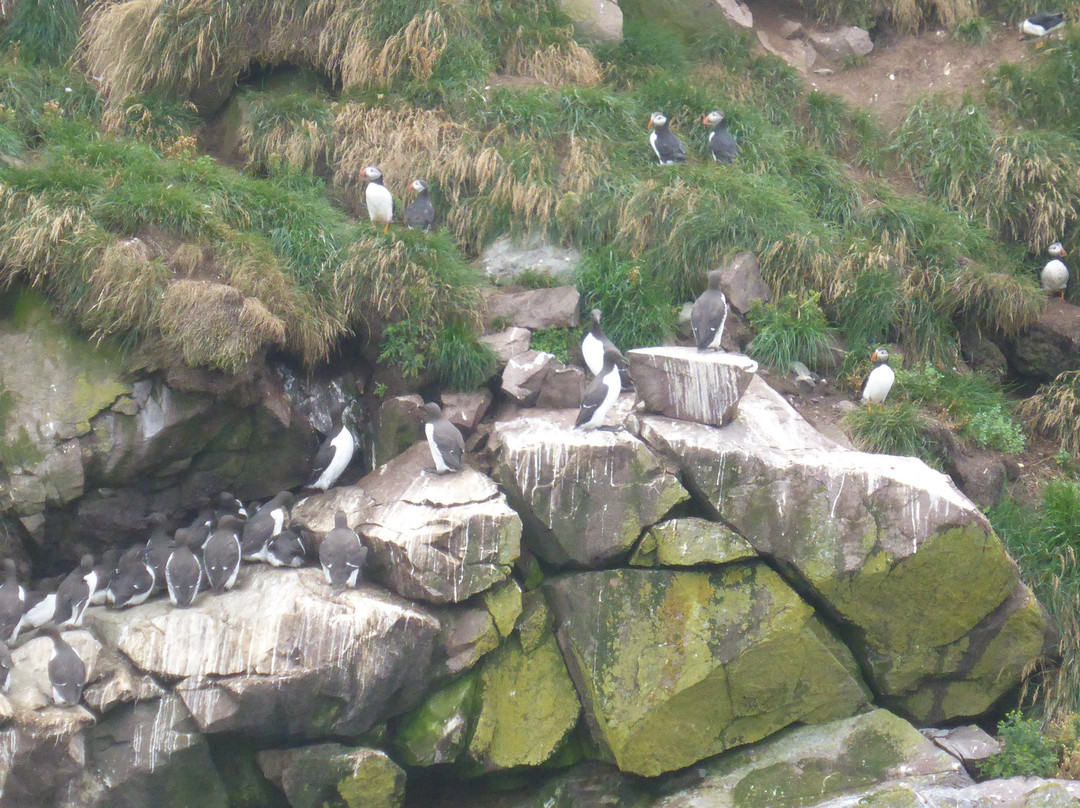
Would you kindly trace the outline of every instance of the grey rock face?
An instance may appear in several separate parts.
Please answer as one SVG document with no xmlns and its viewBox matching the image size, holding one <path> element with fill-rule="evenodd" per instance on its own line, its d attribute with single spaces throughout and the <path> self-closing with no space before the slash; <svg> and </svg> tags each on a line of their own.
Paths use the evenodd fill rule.
<svg viewBox="0 0 1080 808">
<path fill-rule="evenodd" d="M 630 374 L 647 411 L 682 420 L 720 426 L 731 420 L 737 411 L 739 400 L 757 371 L 757 363 L 743 356 L 716 352 L 700 352 L 695 348 L 673 347 L 630 350 L 627 354 Z"/>
<path fill-rule="evenodd" d="M 751 252 L 738 253 L 726 266 L 721 267 L 722 277 L 721 288 L 733 309 L 743 314 L 747 313 L 754 302 L 768 303 L 771 299 L 771 291 L 761 275 L 757 257 Z"/>
<path fill-rule="evenodd" d="M 426 443 L 420 443 L 365 477 L 354 487 L 342 487 L 304 501 L 292 514 L 314 531 L 326 532 L 332 527 L 334 512 L 342 509 L 371 551 L 374 574 L 391 589 L 404 597 L 439 603 L 460 602 L 506 578 L 519 553 L 521 521 L 491 479 L 467 465 L 464 471 L 440 475 L 428 470 L 433 462 Z"/>
<path fill-rule="evenodd" d="M 674 506 L 689 496 L 667 463 L 656 456 L 643 443 L 624 430 L 574 430 L 574 410 L 532 412 L 495 424 L 490 442 L 496 452 L 496 475 L 527 523 L 527 534 L 531 549 L 548 562 L 557 565 L 590 566 L 607 562 L 628 551 L 644 528 L 660 520 Z"/>
<path fill-rule="evenodd" d="M 531 332 L 524 328 L 512 327 L 503 331 L 481 337 L 480 341 L 493 350 L 501 362 L 505 364 L 513 358 L 529 350 Z"/>
<path fill-rule="evenodd" d="M 485 273 L 497 283 L 511 282 L 524 272 L 540 273 L 562 282 L 572 283 L 574 275 L 582 260 L 581 253 L 572 248 L 562 248 L 548 242 L 537 233 L 523 240 L 515 239 L 509 236 L 501 236 L 483 250 L 479 262 Z M 613 32 L 616 41 L 622 37 L 622 14 L 617 5 L 606 0 L 562 0 L 559 8 L 574 20 L 576 29 L 599 33 L 601 39 L 610 39 Z"/>
<path fill-rule="evenodd" d="M 442 408 L 444 417 L 456 426 L 468 432 L 474 431 L 486 413 L 492 401 L 491 393 L 486 390 L 476 392 L 456 393 L 451 392 L 443 393 L 442 398 L 443 404 Z"/>
<path fill-rule="evenodd" d="M 839 62 L 848 57 L 865 56 L 873 50 L 873 44 L 866 30 L 853 26 L 845 26 L 830 32 L 821 33 L 812 31 L 807 34 L 809 38 L 818 52 L 826 59 L 833 62 Z"/>
<path fill-rule="evenodd" d="M 398 808 L 404 801 L 405 773 L 381 750 L 349 747 L 331 743 L 286 750 L 267 750 L 258 754 L 259 764 L 267 778 L 281 787 L 293 808 L 323 808 L 328 805 L 346 804 L 350 808 Z"/>
<path fill-rule="evenodd" d="M 502 391 L 515 403 L 523 407 L 530 407 L 535 405 L 550 369 L 562 367 L 562 363 L 552 354 L 529 350 L 510 359 L 502 373 Z"/>
<path fill-rule="evenodd" d="M 497 290 L 486 290 L 485 322 L 504 321 L 513 326 L 535 330 L 551 328 L 575 328 L 579 326 L 579 291 L 573 286 L 554 287 L 519 291 Z"/>
<path fill-rule="evenodd" d="M 1016 373 L 1025 377 L 1041 381 L 1049 381 L 1062 372 L 1077 368 L 1077 358 L 1080 353 L 1080 308 L 1060 300 L 1052 299 L 1034 324 L 1005 344 L 1005 352 L 1009 363 Z"/>
</svg>

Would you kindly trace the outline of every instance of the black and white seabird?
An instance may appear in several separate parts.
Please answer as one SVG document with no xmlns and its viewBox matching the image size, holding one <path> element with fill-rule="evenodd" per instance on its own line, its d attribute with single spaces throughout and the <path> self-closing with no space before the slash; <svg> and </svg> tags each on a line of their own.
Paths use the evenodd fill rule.
<svg viewBox="0 0 1080 808">
<path fill-rule="evenodd" d="M 165 526 L 167 521 L 165 515 L 159 512 L 153 512 L 143 520 L 154 527 L 147 541 L 144 557 L 145 562 L 152 570 L 155 576 L 153 593 L 163 591 L 166 587 L 165 565 L 174 547 L 173 540 Z"/>
<path fill-rule="evenodd" d="M 271 539 L 266 546 L 265 557 L 266 562 L 275 567 L 302 567 L 307 554 L 307 547 L 304 540 L 303 529 L 295 525 L 284 529 L 281 533 Z"/>
<path fill-rule="evenodd" d="M 871 358 L 875 365 L 866 378 L 863 385 L 860 399 L 862 403 L 877 404 L 884 402 L 895 380 L 895 374 L 892 368 L 888 365 L 889 355 L 887 350 L 883 347 L 879 347 L 872 353 Z"/>
<path fill-rule="evenodd" d="M 335 526 L 324 538 L 319 549 L 320 562 L 326 579 L 333 592 L 338 593 L 347 586 L 353 588 L 357 586 L 368 552 L 367 548 L 361 543 L 358 534 L 349 527 L 345 512 L 339 511 L 335 515 Z"/>
<path fill-rule="evenodd" d="M 94 567 L 93 555 L 82 556 L 79 566 L 62 581 L 56 593 L 55 609 L 51 619 L 58 627 L 73 626 L 81 626 L 84 614 L 97 587 L 97 573 Z"/>
<path fill-rule="evenodd" d="M 11 637 L 11 642 L 15 643 L 23 631 L 36 629 L 52 621 L 56 610 L 57 592 L 31 591 L 26 593 L 26 609 Z"/>
<path fill-rule="evenodd" d="M 393 219 L 393 196 L 383 183 L 383 175 L 380 169 L 374 166 L 369 166 L 364 169 L 363 175 L 368 184 L 365 193 L 366 205 L 370 220 L 374 223 L 385 223 L 384 233 Z"/>
<path fill-rule="evenodd" d="M 425 433 L 430 451 L 435 464 L 435 472 L 440 473 L 461 471 L 464 467 L 465 444 L 460 431 L 443 416 L 440 406 L 436 403 L 430 401 L 424 407 L 426 421 Z"/>
<path fill-rule="evenodd" d="M 107 590 L 116 573 L 118 564 L 122 551 L 117 548 L 111 548 L 102 555 L 102 561 L 93 568 L 97 576 L 95 589 L 91 596 L 89 605 L 105 605 L 107 598 Z"/>
<path fill-rule="evenodd" d="M 226 515 L 231 515 L 236 516 L 242 519 L 247 519 L 249 515 L 248 511 L 240 499 L 235 497 L 231 492 L 221 492 L 218 496 L 218 504 L 215 510 L 215 518 L 219 518 Z"/>
<path fill-rule="evenodd" d="M 325 491 L 332 487 L 348 466 L 354 455 L 356 443 L 353 433 L 345 423 L 345 410 L 337 418 L 315 457 L 310 481 L 306 487 Z"/>
<path fill-rule="evenodd" d="M 724 327 L 729 310 L 729 306 L 726 297 L 721 289 L 722 273 L 719 269 L 708 273 L 708 287 L 697 299 L 692 307 L 691 318 L 691 325 L 696 345 L 699 351 L 720 350 Z"/>
<path fill-rule="evenodd" d="M 15 560 L 8 558 L 3 560 L 4 574 L 3 581 L 0 585 L 0 641 L 9 642 L 13 637 L 26 609 L 26 593 L 24 588 L 18 583 Z"/>
<path fill-rule="evenodd" d="M 650 117 L 648 126 L 652 131 L 649 136 L 650 143 L 659 160 L 659 165 L 671 165 L 675 163 L 684 163 L 686 159 L 685 149 L 677 136 L 670 131 L 667 117 L 658 111 L 653 113 Z"/>
<path fill-rule="evenodd" d="M 404 219 L 409 229 L 419 229 L 427 232 L 434 221 L 435 211 L 430 199 L 428 182 L 422 179 L 416 179 L 411 183 L 411 187 L 418 195 L 409 203 L 404 212 Z"/>
<path fill-rule="evenodd" d="M 602 371 L 605 352 L 610 348 L 618 353 L 620 364 L 624 361 L 623 356 L 604 333 L 601 324 L 601 313 L 599 309 L 592 309 L 590 313 L 590 325 L 581 343 L 582 356 L 589 371 L 595 376 Z"/>
<path fill-rule="evenodd" d="M 268 542 L 282 531 L 289 520 L 289 512 L 295 500 L 290 491 L 282 491 L 261 507 L 244 525 L 241 540 L 241 548 L 243 560 L 251 562 L 260 561 L 265 562 L 265 549 Z"/>
<path fill-rule="evenodd" d="M 41 633 L 51 638 L 53 643 L 53 652 L 48 665 L 48 673 L 52 688 L 53 702 L 60 707 L 68 707 L 76 705 L 80 700 L 87 676 L 86 666 L 79 654 L 63 639 L 58 628 L 52 625 L 41 627 Z"/>
<path fill-rule="evenodd" d="M 621 380 L 617 362 L 619 355 L 618 350 L 610 349 L 604 353 L 604 361 L 601 371 L 589 384 L 584 393 L 581 406 L 574 427 L 590 430 L 600 427 L 621 392 Z"/>
<path fill-rule="evenodd" d="M 1040 279 L 1043 290 L 1054 295 L 1059 295 L 1063 300 L 1069 279 L 1069 270 L 1065 263 L 1059 259 L 1068 256 L 1060 242 L 1055 242 L 1049 246 L 1048 251 L 1051 258 L 1041 270 Z"/>
<path fill-rule="evenodd" d="M 139 605 L 147 600 L 155 588 L 155 571 L 146 561 L 146 547 L 131 547 L 122 555 L 118 563 L 116 573 L 108 586 L 106 603 L 116 609 Z"/>
<path fill-rule="evenodd" d="M 241 562 L 241 551 L 239 535 L 243 525 L 242 519 L 234 515 L 225 515 L 218 520 L 216 528 L 209 536 L 203 546 L 203 561 L 208 583 L 211 589 L 218 593 L 231 589 L 236 583 Z"/>
<path fill-rule="evenodd" d="M 721 110 L 715 110 L 703 116 L 701 120 L 702 124 L 714 127 L 708 136 L 708 147 L 714 161 L 730 164 L 734 163 L 739 153 L 738 145 L 728 130 L 725 115 Z"/>
<path fill-rule="evenodd" d="M 181 528 L 176 531 L 175 546 L 170 555 L 165 568 L 166 583 L 170 600 L 174 606 L 184 608 L 192 605 L 203 584 L 203 573 L 202 566 L 194 551 L 198 546 L 199 538 L 190 528 Z"/>
<path fill-rule="evenodd" d="M 1058 13 L 1038 12 L 1025 19 L 1020 25 L 1020 39 L 1023 39 L 1025 35 L 1037 37 L 1045 37 L 1063 27 L 1065 23 L 1065 13 Z"/>
<path fill-rule="evenodd" d="M 0 692 L 5 693 L 9 691 L 11 684 L 11 674 L 14 667 L 14 663 L 9 649 L 6 643 L 0 641 Z"/>
</svg>

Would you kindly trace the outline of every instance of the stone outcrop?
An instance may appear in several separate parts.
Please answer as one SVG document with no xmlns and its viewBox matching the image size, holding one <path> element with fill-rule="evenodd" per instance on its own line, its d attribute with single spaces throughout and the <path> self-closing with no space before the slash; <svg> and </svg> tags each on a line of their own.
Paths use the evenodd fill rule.
<svg viewBox="0 0 1080 808">
<path fill-rule="evenodd" d="M 1017 569 L 977 508 L 957 491 L 949 479 L 916 459 L 844 451 L 811 428 L 780 396 L 756 378 L 748 387 L 735 421 L 722 430 L 648 415 L 637 420 L 637 433 L 656 451 L 679 460 L 686 484 L 730 527 L 807 587 L 824 609 L 851 631 L 856 651 L 875 691 L 898 709 L 924 723 L 981 713 L 1019 680 L 1023 665 L 1040 654 L 1048 635 L 1047 618 L 1019 579 Z"/>
<path fill-rule="evenodd" d="M 675 505 L 688 497 L 670 466 L 626 430 L 574 430 L 575 410 L 532 411 L 495 424 L 490 442 L 495 450 L 495 475 L 526 523 L 528 545 L 544 560 L 554 565 L 589 566 L 604 564 L 626 553 L 640 536 L 642 529 L 656 523 Z"/>
<path fill-rule="evenodd" d="M 498 358 L 504 365 L 513 358 L 529 350 L 531 338 L 531 332 L 524 328 L 512 327 L 502 331 L 482 336 L 479 340 L 493 350 Z"/>
<path fill-rule="evenodd" d="M 435 474 L 427 443 L 419 443 L 362 479 L 356 486 L 338 488 L 310 498 L 293 510 L 293 517 L 319 533 L 332 529 L 334 515 L 340 508 L 371 550 L 370 564 L 375 578 L 403 597 L 439 603 L 460 602 L 506 578 L 519 553 L 521 521 L 493 482 L 482 473 L 467 466 L 461 473 Z"/>
<path fill-rule="evenodd" d="M 716 565 L 753 558 L 758 555 L 752 545 L 729 528 L 721 524 L 697 518 L 679 518 L 655 525 L 647 530 L 630 559 L 631 566 L 655 567 L 674 566 L 680 567 L 707 564 Z"/>
<path fill-rule="evenodd" d="M 202 597 L 193 608 L 180 610 L 161 600 L 122 613 L 93 610 L 85 620 L 106 645 L 117 649 L 138 669 L 161 681 L 177 682 L 174 688 L 202 733 L 231 732 L 316 739 L 328 735 L 357 735 L 419 700 L 432 667 L 439 621 L 419 608 L 371 587 L 333 596 L 319 569 L 290 570 L 255 567 L 244 569 L 241 585 L 226 594 Z"/>
<path fill-rule="evenodd" d="M 851 715 L 865 705 L 869 697 L 848 649 L 832 638 L 811 609 L 777 575 L 762 564 L 725 566 L 710 572 L 624 569 L 564 575 L 545 584 L 558 620 L 559 643 L 582 700 L 586 719 L 601 752 L 624 771 L 651 776 L 686 766 L 731 747 L 756 741 L 793 722 L 815 723 Z"/>
<path fill-rule="evenodd" d="M 489 278 L 500 284 L 511 283 L 524 273 L 534 273 L 565 283 L 573 283 L 575 274 L 582 261 L 581 253 L 577 249 L 560 247 L 549 242 L 538 233 L 523 239 L 516 239 L 510 236 L 501 236 L 485 247 L 477 262 Z M 573 20 L 575 28 L 599 39 L 622 40 L 622 15 L 618 5 L 608 0 L 560 0 L 559 8 Z"/>
<path fill-rule="evenodd" d="M 574 29 L 586 38 L 601 42 L 619 43 L 623 37 L 623 15 L 619 5 L 611 0 L 559 0 L 557 7 L 573 21 Z M 580 264 L 580 254 L 576 258 Z"/>
<path fill-rule="evenodd" d="M 662 347 L 627 351 L 629 372 L 634 382 L 635 388 L 647 411 L 682 420 L 719 426 L 729 422 L 737 411 L 739 400 L 757 371 L 757 363 L 743 356 L 711 351 L 703 352 L 687 347 Z"/>
<path fill-rule="evenodd" d="M 826 32 L 808 31 L 808 37 L 817 52 L 826 59 L 835 63 L 850 58 L 866 56 L 873 50 L 873 45 L 868 32 L 864 29 L 854 26 L 844 26 L 832 31 Z"/>
<path fill-rule="evenodd" d="M 575 285 L 525 290 L 486 290 L 484 318 L 487 323 L 504 322 L 511 326 L 533 330 L 552 328 L 575 328 L 579 326 L 579 293 Z"/>
<path fill-rule="evenodd" d="M 757 257 L 752 252 L 741 252 L 721 269 L 721 288 L 733 309 L 743 314 L 748 313 L 755 302 L 768 303 L 771 299 L 771 293 L 761 274 Z"/>
<path fill-rule="evenodd" d="M 292 808 L 323 808 L 328 805 L 344 804 L 348 808 L 400 808 L 404 803 L 405 772 L 380 750 L 364 748 L 352 748 L 332 743 L 285 750 L 269 750 L 258 753 L 259 765 L 268 779 L 281 787 Z"/>
<path fill-rule="evenodd" d="M 1051 299 L 1038 319 L 1021 333 L 1004 344 L 1005 354 L 1009 364 L 1018 375 L 1038 381 L 1050 381 L 1062 372 L 1080 368 L 1080 307 L 1058 299 Z"/>
</svg>

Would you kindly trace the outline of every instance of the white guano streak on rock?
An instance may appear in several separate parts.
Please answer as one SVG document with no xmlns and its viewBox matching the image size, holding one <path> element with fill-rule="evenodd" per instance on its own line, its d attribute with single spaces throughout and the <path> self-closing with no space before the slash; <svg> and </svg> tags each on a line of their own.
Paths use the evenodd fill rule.
<svg viewBox="0 0 1080 808">
<path fill-rule="evenodd" d="M 169 696 L 159 700 L 158 709 L 153 722 L 147 730 L 147 725 L 140 723 L 135 727 L 131 747 L 132 765 L 136 770 L 146 766 L 151 773 L 155 771 L 159 763 L 165 761 L 180 747 L 179 734 L 172 729 L 177 723 L 177 710 L 183 705 L 179 698 Z"/>
</svg>

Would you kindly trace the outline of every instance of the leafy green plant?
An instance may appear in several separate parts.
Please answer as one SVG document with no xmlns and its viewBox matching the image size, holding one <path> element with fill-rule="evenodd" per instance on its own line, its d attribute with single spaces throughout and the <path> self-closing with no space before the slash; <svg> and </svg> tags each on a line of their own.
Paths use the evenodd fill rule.
<svg viewBox="0 0 1080 808">
<path fill-rule="evenodd" d="M 988 40 L 991 34 L 993 22 L 982 15 L 969 18 L 958 23 L 953 30 L 952 34 L 955 39 L 975 45 L 982 45 Z"/>
<path fill-rule="evenodd" d="M 756 301 L 748 315 L 748 320 L 756 333 L 747 348 L 747 353 L 757 360 L 786 372 L 794 362 L 798 361 L 812 368 L 818 368 L 829 350 L 833 333 L 818 303 L 819 293 L 812 292 L 801 298 L 791 294 L 785 295 L 775 303 L 762 304 Z"/>
<path fill-rule="evenodd" d="M 531 349 L 552 354 L 565 364 L 570 364 L 572 352 L 580 337 L 580 332 L 576 329 L 551 328 L 532 332 L 530 343 Z"/>
<path fill-rule="evenodd" d="M 920 408 L 909 402 L 900 401 L 867 407 L 860 407 L 849 412 L 843 417 L 842 425 L 857 447 L 863 451 L 894 455 L 918 457 L 933 466 L 940 467 L 941 450 L 930 434 L 930 422 Z"/>
<path fill-rule="evenodd" d="M 479 341 L 475 330 L 468 324 L 459 319 L 449 323 L 437 336 L 429 367 L 436 380 L 446 388 L 465 391 L 476 389 L 484 384 L 494 373 L 497 367 L 497 358 L 490 348 Z"/>
<path fill-rule="evenodd" d="M 1050 777 L 1055 774 L 1058 764 L 1058 750 L 1055 744 L 1043 734 L 1041 721 L 1033 717 L 1025 717 L 1020 711 L 1012 711 L 998 724 L 998 735 L 1003 745 L 1003 750 L 979 765 L 979 772 L 987 779 L 1017 777 Z"/>
</svg>

